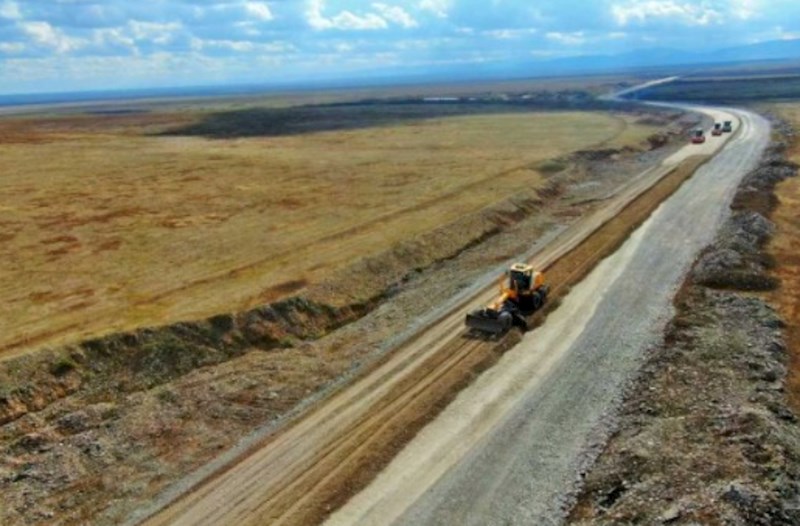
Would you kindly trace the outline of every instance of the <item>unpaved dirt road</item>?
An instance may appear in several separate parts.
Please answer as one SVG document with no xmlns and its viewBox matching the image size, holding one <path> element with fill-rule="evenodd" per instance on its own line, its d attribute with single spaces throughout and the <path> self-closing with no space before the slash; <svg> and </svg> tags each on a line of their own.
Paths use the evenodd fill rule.
<svg viewBox="0 0 800 526">
<path fill-rule="evenodd" d="M 391 417 L 419 401 L 425 391 L 447 383 L 449 372 L 470 363 L 484 342 L 463 338 L 463 315 L 476 304 L 489 301 L 496 293 L 493 285 L 477 295 L 465 299 L 447 316 L 437 321 L 394 352 L 387 361 L 356 383 L 342 391 L 284 432 L 269 439 L 233 465 L 227 467 L 189 493 L 148 520 L 147 524 L 289 524 L 308 522 L 314 516 L 322 498 L 329 499 L 331 508 L 337 506 L 336 491 L 349 494 L 350 489 L 339 484 L 355 473 L 358 462 L 370 462 L 371 447 L 379 440 L 391 441 L 393 436 L 403 434 Z M 650 170 L 634 181 L 597 214 L 579 222 L 534 257 L 533 263 L 544 269 L 575 246 L 591 232 L 667 173 L 682 159 L 722 144 L 721 140 L 703 147 L 689 147 L 660 167 Z M 373 485 L 331 520 L 347 523 L 370 522 L 387 524 L 386 499 L 394 500 L 390 486 Z M 433 485 L 452 463 L 437 475 L 419 479 L 415 473 L 409 478 L 415 489 Z M 555 364 L 560 357 L 570 354 L 572 349 L 561 347 L 536 353 Z M 394 517 L 400 518 L 413 503 L 413 498 L 394 508 Z M 592 311 L 591 302 L 573 300 L 584 316 Z M 544 364 L 537 374 L 541 380 L 548 378 Z M 374 506 L 368 503 L 370 494 L 378 496 Z M 581 333 L 572 331 L 576 342 Z M 556 332 L 568 333 L 563 326 Z M 577 326 L 570 322 L 570 331 Z M 563 342 L 565 337 L 552 340 Z M 377 487 L 378 493 L 369 493 Z M 402 496 L 415 494 L 402 492 Z"/>
<path fill-rule="evenodd" d="M 698 251 L 710 241 L 727 212 L 731 197 L 744 174 L 755 165 L 768 140 L 770 127 L 764 119 L 750 113 L 730 110 L 740 119 L 741 132 L 730 144 L 659 208 L 614 255 L 603 261 L 582 283 L 575 287 L 543 326 L 525 335 L 522 343 L 504 355 L 500 362 L 465 390 L 395 458 L 389 466 L 365 489 L 329 519 L 328 524 L 476 524 L 556 524 L 561 521 L 571 487 L 575 487 L 611 427 L 607 413 L 622 396 L 622 390 L 649 346 L 658 342 L 671 313 L 672 296 Z"/>
</svg>

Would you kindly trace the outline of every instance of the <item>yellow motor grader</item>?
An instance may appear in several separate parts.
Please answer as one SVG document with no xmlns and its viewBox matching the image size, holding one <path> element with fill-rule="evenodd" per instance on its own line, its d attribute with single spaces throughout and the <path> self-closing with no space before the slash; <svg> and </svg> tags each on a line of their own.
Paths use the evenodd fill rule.
<svg viewBox="0 0 800 526">
<path fill-rule="evenodd" d="M 474 331 L 494 335 L 502 334 L 514 326 L 527 330 L 527 323 L 525 316 L 529 315 L 543 306 L 547 299 L 549 288 L 545 283 L 544 273 L 534 270 L 532 266 L 524 263 L 514 263 L 500 283 L 501 294 L 493 303 L 484 308 L 475 310 L 466 315 L 466 326 Z"/>
</svg>

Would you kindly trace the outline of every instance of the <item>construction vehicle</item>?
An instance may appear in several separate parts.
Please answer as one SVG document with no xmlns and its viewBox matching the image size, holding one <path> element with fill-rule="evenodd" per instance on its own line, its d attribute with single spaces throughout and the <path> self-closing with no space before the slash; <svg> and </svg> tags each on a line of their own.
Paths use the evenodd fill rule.
<svg viewBox="0 0 800 526">
<path fill-rule="evenodd" d="M 706 138 L 703 130 L 698 128 L 698 129 L 694 130 L 692 134 L 691 142 L 694 144 L 701 144 L 705 142 Z"/>
<path fill-rule="evenodd" d="M 725 133 L 731 133 L 733 130 L 732 121 L 725 121 L 721 130 Z"/>
<path fill-rule="evenodd" d="M 722 123 L 717 122 L 719 123 L 715 123 L 712 133 L 713 136 L 721 136 L 723 133 L 723 127 Z"/>
<path fill-rule="evenodd" d="M 542 307 L 547 299 L 549 288 L 545 283 L 544 273 L 534 270 L 532 266 L 524 263 L 514 263 L 500 282 L 500 296 L 491 304 L 484 308 L 475 310 L 466 315 L 466 326 L 475 332 L 493 335 L 501 334 L 515 326 L 527 331 L 527 323 L 525 316 L 531 314 Z"/>
</svg>

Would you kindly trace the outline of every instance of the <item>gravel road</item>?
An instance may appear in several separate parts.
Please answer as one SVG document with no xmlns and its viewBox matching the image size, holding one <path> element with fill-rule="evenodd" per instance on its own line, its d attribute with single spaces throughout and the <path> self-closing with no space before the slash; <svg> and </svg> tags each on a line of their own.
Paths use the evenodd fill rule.
<svg viewBox="0 0 800 526">
<path fill-rule="evenodd" d="M 611 308 L 604 303 L 627 272 L 642 248 L 653 243 L 645 228 L 587 280 L 574 288 L 562 307 L 555 311 L 544 326 L 549 329 L 529 334 L 523 345 L 478 379 L 439 419 L 425 429 L 378 479 L 329 520 L 339 524 L 386 524 L 390 522 L 449 522 L 461 517 L 476 523 L 493 523 L 492 517 L 520 518 L 527 524 L 541 513 L 573 480 L 585 456 L 587 435 L 572 430 L 595 430 L 608 400 L 613 400 L 627 374 L 636 367 L 637 343 L 659 333 L 643 322 L 642 332 L 622 349 L 612 349 L 616 336 L 597 334 L 591 344 L 602 348 L 594 351 L 584 342 L 601 312 Z M 331 397 L 285 431 L 258 444 L 163 508 L 161 504 L 134 518 L 136 522 L 158 509 L 144 524 L 304 524 L 340 505 L 339 494 L 349 497 L 349 485 L 357 482 L 361 467 L 372 461 L 381 463 L 380 454 L 403 431 L 400 427 L 431 411 L 430 400 L 441 400 L 494 346 L 489 342 L 463 337 L 463 313 L 497 294 L 493 286 L 468 293 L 450 312 L 406 342 L 366 376 Z M 726 135 L 701 146 L 690 146 L 635 178 L 594 213 L 576 222 L 531 259 L 538 268 L 548 268 L 570 251 L 689 157 L 711 155 L 731 137 Z M 690 191 L 689 200 L 711 212 L 710 226 L 717 220 L 738 179 L 732 166 L 758 157 L 761 146 L 750 116 L 743 114 L 745 132 L 735 139 L 737 146 L 719 156 L 732 160 L 712 164 L 724 175 L 717 178 L 715 168 L 697 174 L 720 182 L 702 183 L 702 192 Z M 676 253 L 696 250 L 702 243 L 692 231 L 684 245 L 681 234 L 667 229 L 665 239 L 677 245 L 656 250 L 659 264 L 680 266 L 679 260 L 669 261 Z M 644 319 L 635 307 L 625 304 L 634 313 L 607 323 L 622 330 L 625 317 Z M 599 395 L 591 391 L 597 383 L 593 374 L 602 374 L 606 385 Z M 538 496 L 533 500 L 519 478 L 524 475 Z M 549 462 L 545 476 L 531 477 L 531 471 Z M 733 118 L 727 113 L 703 110 L 716 120 Z M 636 301 L 649 304 L 638 285 L 630 289 L 642 295 Z M 673 286 L 668 277 L 660 278 L 667 290 Z M 688 230 L 703 230 L 689 220 Z M 550 442 L 552 451 L 536 446 Z M 527 457 L 527 469 L 518 471 Z M 494 509 L 499 504 L 507 514 Z"/>
<path fill-rule="evenodd" d="M 613 422 L 612 415 L 625 386 L 650 346 L 658 342 L 672 311 L 672 296 L 699 250 L 710 242 L 728 211 L 729 202 L 741 178 L 756 164 L 769 139 L 769 123 L 754 114 L 736 110 L 725 110 L 739 118 L 741 130 L 722 151 L 658 209 L 618 252 L 604 261 L 570 294 L 542 327 L 530 333 L 494 367 L 483 375 L 415 438 L 375 481 L 329 519 L 329 524 L 560 524 L 570 494 L 595 456 Z"/>
<path fill-rule="evenodd" d="M 489 303 L 496 295 L 496 286 L 492 280 L 468 289 L 451 301 L 441 317 L 430 318 L 430 325 L 420 326 L 410 339 L 401 342 L 383 362 L 363 377 L 337 393 L 282 432 L 251 445 L 235 457 L 212 466 L 199 477 L 180 485 L 175 492 L 130 519 L 130 523 L 138 523 L 149 516 L 145 523 L 150 526 L 171 524 L 306 524 L 334 509 L 350 494 L 352 484 L 372 472 L 372 463 L 382 464 L 407 425 L 414 427 L 416 420 L 433 411 L 432 405 L 448 398 L 484 359 L 488 359 L 502 343 L 464 337 L 463 316 L 477 304 Z M 681 169 L 677 164 L 690 155 L 689 166 L 714 149 L 689 147 L 683 158 L 673 157 L 675 162 L 653 167 L 635 177 L 605 201 L 603 206 L 575 222 L 545 245 L 531 248 L 531 262 L 538 268 L 548 269 L 563 259 L 605 225 L 614 220 L 630 205 L 635 209 L 638 198 Z"/>
</svg>

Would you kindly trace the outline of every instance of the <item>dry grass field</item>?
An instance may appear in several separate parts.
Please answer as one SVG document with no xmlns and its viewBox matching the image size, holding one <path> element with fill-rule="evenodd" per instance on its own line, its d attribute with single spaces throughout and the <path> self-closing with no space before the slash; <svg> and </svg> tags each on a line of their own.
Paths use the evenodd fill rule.
<svg viewBox="0 0 800 526">
<path fill-rule="evenodd" d="M 777 229 L 769 248 L 770 252 L 777 260 L 775 272 L 781 281 L 781 286 L 772 296 L 772 301 L 787 324 L 785 335 L 791 352 L 790 356 L 792 361 L 789 378 L 789 398 L 795 409 L 800 410 L 800 213 L 800 176 L 780 182 L 776 189 L 779 204 L 770 218 L 776 223 Z M 775 104 L 771 109 L 792 123 L 796 130 L 800 130 L 800 104 L 796 103 Z M 800 142 L 796 141 L 792 148 L 791 160 L 800 164 Z"/>
<path fill-rule="evenodd" d="M 636 144 L 655 130 L 630 118 L 597 113 L 518 113 L 440 118 L 385 126 L 288 136 L 223 140 L 178 136 L 160 136 L 156 133 L 192 123 L 192 114 L 163 112 L 143 114 L 7 118 L 0 121 L 0 353 L 7 357 L 38 346 L 58 344 L 123 329 L 155 325 L 251 307 L 292 292 L 359 257 L 375 253 L 514 194 L 518 189 L 541 186 L 543 177 L 534 169 L 541 162 L 578 149 Z"/>
</svg>

